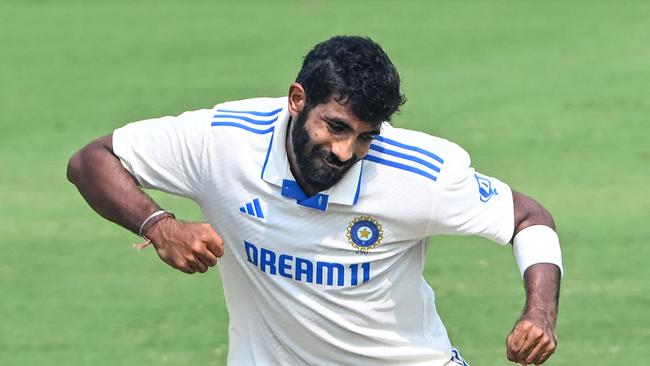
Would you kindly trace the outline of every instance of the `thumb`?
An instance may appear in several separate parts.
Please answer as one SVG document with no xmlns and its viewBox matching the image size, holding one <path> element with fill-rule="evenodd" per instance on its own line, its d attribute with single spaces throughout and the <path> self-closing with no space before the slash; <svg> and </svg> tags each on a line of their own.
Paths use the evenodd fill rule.
<svg viewBox="0 0 650 366">
<path fill-rule="evenodd" d="M 202 225 L 204 238 L 203 239 L 205 244 L 208 250 L 213 253 L 217 257 L 222 257 L 224 249 L 223 248 L 223 240 L 219 234 L 215 231 L 209 223 L 203 223 Z"/>
</svg>

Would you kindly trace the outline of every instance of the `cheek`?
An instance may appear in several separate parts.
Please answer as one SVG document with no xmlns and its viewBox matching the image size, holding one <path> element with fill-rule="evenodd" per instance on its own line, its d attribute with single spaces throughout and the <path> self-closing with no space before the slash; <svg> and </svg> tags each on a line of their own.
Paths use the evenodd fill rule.
<svg viewBox="0 0 650 366">
<path fill-rule="evenodd" d="M 319 146 L 325 146 L 329 147 L 331 141 L 331 137 L 329 137 L 327 132 L 320 129 L 315 129 L 309 132 L 309 137 L 308 146 L 312 147 Z"/>
<path fill-rule="evenodd" d="M 355 153 L 359 159 L 363 158 L 368 153 L 370 146 L 371 143 L 369 142 L 362 142 L 364 143 L 359 143 L 356 149 Z"/>
</svg>

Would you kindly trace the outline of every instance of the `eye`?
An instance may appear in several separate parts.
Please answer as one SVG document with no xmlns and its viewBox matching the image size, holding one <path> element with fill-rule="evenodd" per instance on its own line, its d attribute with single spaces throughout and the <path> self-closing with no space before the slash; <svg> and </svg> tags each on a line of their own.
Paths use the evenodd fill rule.
<svg viewBox="0 0 650 366">
<path fill-rule="evenodd" d="M 327 123 L 328 129 L 334 133 L 339 134 L 345 131 L 347 129 L 343 125 L 331 122 L 328 121 Z"/>
<path fill-rule="evenodd" d="M 371 142 L 377 134 L 375 133 L 367 133 L 359 135 L 359 138 L 362 142 L 367 143 Z"/>
<path fill-rule="evenodd" d="M 369 142 L 373 139 L 373 135 L 364 134 L 360 134 L 362 135 L 359 135 L 359 139 L 364 142 Z"/>
</svg>

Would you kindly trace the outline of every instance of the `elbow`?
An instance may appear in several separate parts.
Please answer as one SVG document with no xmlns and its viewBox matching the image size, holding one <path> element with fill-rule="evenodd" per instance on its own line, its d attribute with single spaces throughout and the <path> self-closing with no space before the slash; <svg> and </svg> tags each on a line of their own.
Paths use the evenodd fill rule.
<svg viewBox="0 0 650 366">
<path fill-rule="evenodd" d="M 108 153 L 112 155 L 112 135 L 107 135 L 88 144 L 78 151 L 69 159 L 66 174 L 67 178 L 73 185 L 78 185 L 84 175 L 85 174 L 96 165 L 101 163 L 104 159 L 105 153 Z"/>
<path fill-rule="evenodd" d="M 535 225 L 544 225 L 556 230 L 556 226 L 553 217 L 549 211 L 540 204 L 535 201 L 536 205 L 531 206 L 525 216 L 525 218 L 521 221 L 520 226 L 522 228 Z"/>
<path fill-rule="evenodd" d="M 83 149 L 73 155 L 68 162 L 66 173 L 66 176 L 69 182 L 76 185 L 79 180 L 81 169 L 82 171 L 82 159 Z"/>
<path fill-rule="evenodd" d="M 515 223 L 515 234 L 526 227 L 536 225 L 544 225 L 550 227 L 555 230 L 556 226 L 553 217 L 550 212 L 535 200 L 519 192 L 513 192 Z"/>
</svg>

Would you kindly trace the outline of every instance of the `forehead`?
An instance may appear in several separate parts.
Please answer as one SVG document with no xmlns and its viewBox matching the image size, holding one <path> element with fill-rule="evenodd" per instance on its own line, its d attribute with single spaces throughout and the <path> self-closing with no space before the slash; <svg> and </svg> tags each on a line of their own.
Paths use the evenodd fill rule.
<svg viewBox="0 0 650 366">
<path fill-rule="evenodd" d="M 313 108 L 311 112 L 317 118 L 346 124 L 355 130 L 362 132 L 366 132 L 375 130 L 379 130 L 381 124 L 377 124 L 362 120 L 354 115 L 347 104 L 342 104 L 333 99 L 332 99 L 326 103 L 322 103 Z"/>
</svg>

